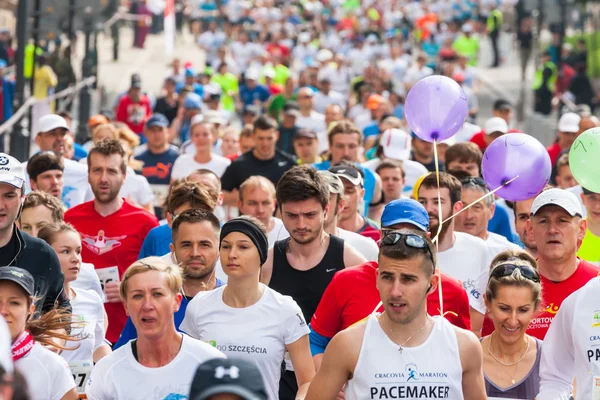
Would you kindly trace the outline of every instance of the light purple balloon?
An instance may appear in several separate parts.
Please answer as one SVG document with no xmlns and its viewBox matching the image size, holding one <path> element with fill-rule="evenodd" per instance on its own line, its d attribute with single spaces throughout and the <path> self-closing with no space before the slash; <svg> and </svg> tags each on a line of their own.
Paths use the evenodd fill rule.
<svg viewBox="0 0 600 400">
<path fill-rule="evenodd" d="M 551 174 L 551 161 L 548 153 L 544 146 L 536 139 L 529 135 L 521 133 L 510 133 L 501 136 L 493 141 L 487 148 L 483 155 L 482 164 L 482 175 L 489 188 L 494 190 L 517 176 L 519 177 L 496 192 L 499 197 L 511 201 L 520 201 L 532 198 L 538 195 L 549 181 Z"/>
<path fill-rule="evenodd" d="M 466 95 L 458 83 L 452 79 L 441 75 L 433 75 L 424 78 L 417 82 L 409 92 L 405 102 L 405 113 L 407 121 L 411 129 L 419 138 L 430 142 L 446 140 L 456 134 L 464 123 L 468 113 L 468 104 Z"/>
</svg>

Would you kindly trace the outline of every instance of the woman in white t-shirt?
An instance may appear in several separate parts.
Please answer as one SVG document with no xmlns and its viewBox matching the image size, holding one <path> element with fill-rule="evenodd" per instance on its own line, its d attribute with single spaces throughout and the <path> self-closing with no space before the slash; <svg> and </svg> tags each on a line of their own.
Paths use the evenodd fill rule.
<svg viewBox="0 0 600 400">
<path fill-rule="evenodd" d="M 197 120 L 193 121 L 190 127 L 191 140 L 196 150 L 194 154 L 183 154 L 178 157 L 175 162 L 172 169 L 171 176 L 172 180 L 185 178 L 195 170 L 206 169 L 215 173 L 218 177 L 222 176 L 225 170 L 231 162 L 229 159 L 218 155 L 213 152 L 213 147 L 217 139 L 217 133 L 214 125 L 205 121 Z"/>
<path fill-rule="evenodd" d="M 64 277 L 64 292 L 71 302 L 75 325 L 70 334 L 78 338 L 77 342 L 70 341 L 64 346 L 68 348 L 59 354 L 68 362 L 73 374 L 77 377 L 82 376 L 77 381 L 79 393 L 83 393 L 84 384 L 91 371 L 93 364 L 111 352 L 111 348 L 105 343 L 104 314 L 104 306 L 103 301 L 97 293 L 91 290 L 77 289 L 71 285 L 78 278 L 81 268 L 81 238 L 78 232 L 69 224 L 60 222 L 47 225 L 40 230 L 38 237 L 48 243 L 55 251 L 59 260 Z"/>
<path fill-rule="evenodd" d="M 123 304 L 137 331 L 138 337 L 99 361 L 94 368 L 85 390 L 88 400 L 106 400 L 121 399 L 134 400 L 187 398 L 195 370 L 202 363 L 210 359 L 224 357 L 222 353 L 210 345 L 177 332 L 174 321 L 174 313 L 179 309 L 182 299 L 181 289 L 182 285 L 181 271 L 178 266 L 167 263 L 156 257 L 149 257 L 137 261 L 129 267 L 123 276 L 120 288 L 120 294 Z"/>
<path fill-rule="evenodd" d="M 201 292 L 189 303 L 180 329 L 198 339 L 209 342 L 228 356 L 245 359 L 256 362 L 265 380 L 270 400 L 277 400 L 282 361 L 287 350 L 295 371 L 299 389 L 296 399 L 303 399 L 315 372 L 308 341 L 309 330 L 299 307 L 291 297 L 282 295 L 259 282 L 262 265 L 267 260 L 268 242 L 263 224 L 254 217 L 244 216 L 229 220 L 222 228 L 220 238 L 220 259 L 224 270 L 228 278 L 228 284 L 210 292 Z"/>
<path fill-rule="evenodd" d="M 68 339 L 67 335 L 59 333 L 70 327 L 72 323 L 65 319 L 65 314 L 61 314 L 58 310 L 52 310 L 38 319 L 30 319 L 35 311 L 33 296 L 35 292 L 35 285 L 33 276 L 26 270 L 16 267 L 1 267 L 0 272 L 0 313 L 8 324 L 11 336 L 11 350 L 15 368 L 24 376 L 32 400 L 74 400 L 78 397 L 75 383 L 67 364 L 61 357 L 43 346 L 55 346 L 54 340 L 58 339 L 63 340 Z"/>
</svg>

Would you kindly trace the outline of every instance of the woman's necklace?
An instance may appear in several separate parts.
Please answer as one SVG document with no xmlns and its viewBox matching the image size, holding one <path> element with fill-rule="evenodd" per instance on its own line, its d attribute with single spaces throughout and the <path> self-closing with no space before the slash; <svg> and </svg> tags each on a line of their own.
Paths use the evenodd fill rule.
<svg viewBox="0 0 600 400">
<path fill-rule="evenodd" d="M 488 343 L 488 353 L 493 357 L 495 361 L 504 366 L 511 367 L 509 366 L 517 365 L 517 367 L 513 376 L 511 376 L 511 382 L 514 386 L 515 383 L 514 374 L 515 376 L 518 368 L 518 365 L 524 358 L 528 353 L 528 352 L 530 345 L 530 341 L 528 337 L 526 335 L 527 342 L 525 350 L 523 354 L 516 362 L 510 363 L 506 363 L 502 361 L 491 352 L 491 344 L 493 337 L 494 332 L 492 332 L 491 336 L 490 334 L 490 339 Z"/>
<path fill-rule="evenodd" d="M 402 347 L 405 345 L 418 333 L 423 330 L 427 327 L 430 321 L 430 317 L 427 317 L 427 319 L 423 327 L 422 327 L 409 336 L 409 338 L 399 345 L 398 351 L 402 354 L 404 348 Z M 394 335 L 392 328 L 385 322 L 386 325 L 393 339 Z"/>
</svg>

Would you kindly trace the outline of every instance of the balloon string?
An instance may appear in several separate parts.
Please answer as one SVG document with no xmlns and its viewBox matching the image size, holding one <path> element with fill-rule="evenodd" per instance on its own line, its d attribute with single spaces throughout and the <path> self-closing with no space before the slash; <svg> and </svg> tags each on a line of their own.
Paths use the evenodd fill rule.
<svg viewBox="0 0 600 400">
<path fill-rule="evenodd" d="M 435 138 L 433 143 L 434 155 L 434 160 L 436 177 L 437 185 L 437 194 L 438 216 L 438 220 L 441 221 L 442 215 L 441 195 L 440 188 L 439 162 L 437 148 L 437 141 Z M 440 306 L 440 315 L 444 315 L 444 311 L 442 287 L 442 282 L 441 269 L 437 267 L 438 281 L 438 291 Z M 440 222 L 435 236 L 432 240 L 436 247 L 436 255 L 439 251 L 439 242 L 438 238 L 441 233 L 442 229 L 443 223 Z"/>
<path fill-rule="evenodd" d="M 486 194 L 478 199 L 474 201 L 451 216 L 445 220 L 439 225 L 442 226 L 442 224 L 447 222 L 451 220 L 455 217 L 479 202 L 484 199 L 492 195 L 503 187 L 509 184 L 515 180 L 520 176 L 518 175 L 513 178 L 502 184 L 502 185 Z M 437 235 L 436 238 L 437 240 Z"/>
</svg>

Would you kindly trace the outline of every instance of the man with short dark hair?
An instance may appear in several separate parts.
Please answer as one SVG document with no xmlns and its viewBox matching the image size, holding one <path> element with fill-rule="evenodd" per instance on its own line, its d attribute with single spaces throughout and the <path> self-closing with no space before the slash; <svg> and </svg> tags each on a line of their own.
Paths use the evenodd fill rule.
<svg viewBox="0 0 600 400">
<path fill-rule="evenodd" d="M 61 198 L 64 185 L 64 160 L 52 152 L 42 152 L 31 157 L 27 165 L 27 172 L 32 190 L 39 190 L 50 194 L 58 199 Z"/>
<path fill-rule="evenodd" d="M 22 268 L 30 272 L 35 279 L 35 294 L 36 314 L 45 313 L 58 306 L 70 309 L 70 302 L 63 292 L 64 277 L 56 253 L 48 244 L 19 230 L 16 224 L 17 219 L 21 211 L 25 195 L 24 190 L 25 176 L 22 164 L 17 160 L 7 154 L 0 153 L 0 216 L 0 269 L 4 266 L 14 266 Z"/>
<path fill-rule="evenodd" d="M 179 331 L 179 326 L 184 318 L 187 305 L 196 294 L 202 291 L 212 290 L 225 284 L 215 276 L 215 271 L 219 255 L 219 244 L 220 222 L 212 212 L 198 208 L 185 210 L 174 219 L 172 230 L 172 242 L 170 246 L 171 251 L 162 257 L 167 263 L 175 263 L 181 267 L 183 278 L 182 292 L 184 296 L 179 309 L 175 313 L 175 326 Z M 129 317 L 114 348 L 115 350 L 126 344 L 131 340 L 137 338 L 137 331 Z"/>
<path fill-rule="evenodd" d="M 94 196 L 93 200 L 70 209 L 65 215 L 65 221 L 72 224 L 82 235 L 82 260 L 94 264 L 104 290 L 107 301 L 105 307 L 110 321 L 106 336 L 111 343 L 115 343 L 126 321 L 126 315 L 119 294 L 119 278 L 136 259 L 144 239 L 148 232 L 159 223 L 157 219 L 145 210 L 132 204 L 119 196 L 120 188 L 124 184 L 127 166 L 126 154 L 118 140 L 105 140 L 96 144 L 90 151 L 87 159 L 89 180 Z"/>
<path fill-rule="evenodd" d="M 253 175 L 260 175 L 265 177 L 276 185 L 283 174 L 295 165 L 295 161 L 294 157 L 276 148 L 276 144 L 278 137 L 277 124 L 272 118 L 265 116 L 260 116 L 254 120 L 254 129 L 252 135 L 254 143 L 254 148 L 250 151 L 241 155 L 237 158 L 228 166 L 223 175 L 221 180 L 224 193 L 224 199 L 223 203 L 227 205 L 236 205 L 239 201 L 239 188 L 244 181 Z"/>
<path fill-rule="evenodd" d="M 298 160 L 298 165 L 306 164 L 310 164 L 322 162 L 322 158 L 318 154 L 319 141 L 317 135 L 314 131 L 304 128 L 298 129 L 293 139 L 294 152 Z"/>
</svg>

